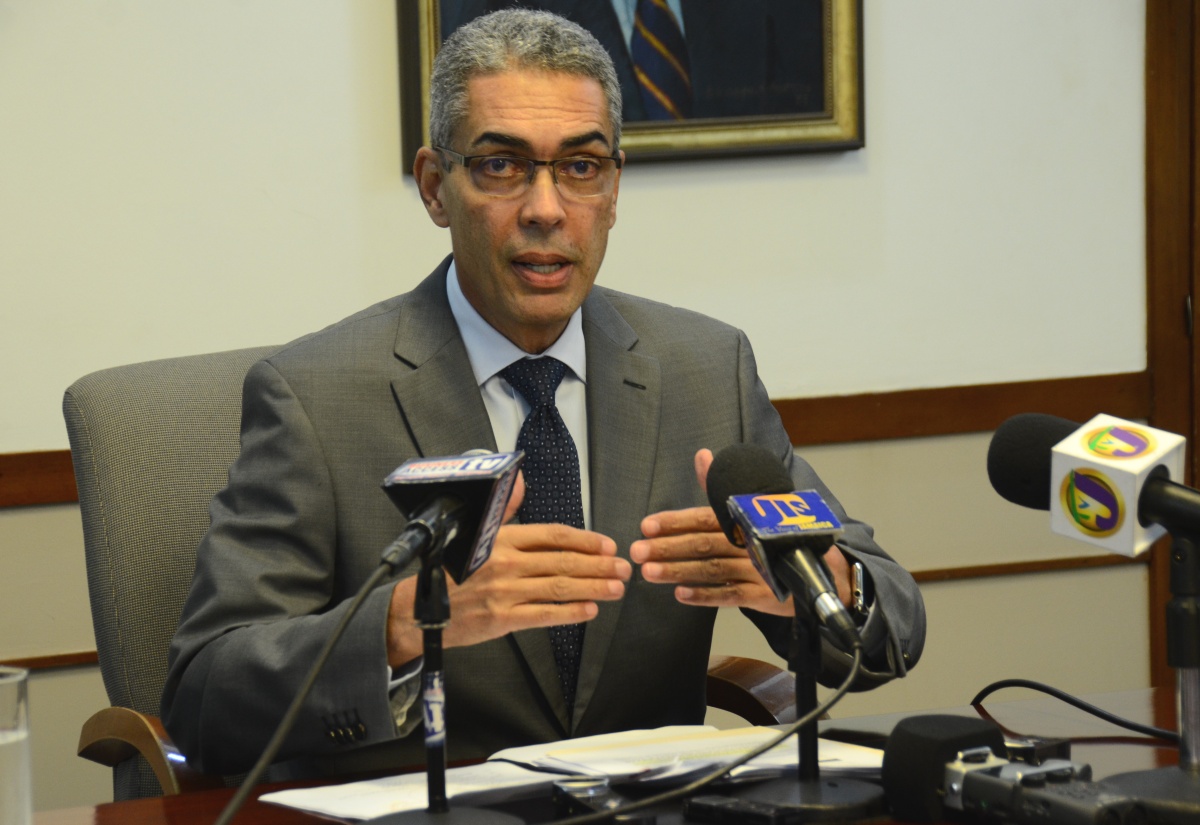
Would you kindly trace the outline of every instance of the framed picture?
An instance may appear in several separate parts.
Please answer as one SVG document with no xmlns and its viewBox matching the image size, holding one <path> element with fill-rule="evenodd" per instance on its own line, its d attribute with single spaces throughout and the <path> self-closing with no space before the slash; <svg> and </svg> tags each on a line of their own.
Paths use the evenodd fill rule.
<svg viewBox="0 0 1200 825">
<path fill-rule="evenodd" d="M 429 79 L 437 47 L 456 27 L 489 11 L 510 6 L 546 9 L 575 20 L 592 32 L 613 56 L 622 88 L 624 119 L 621 147 L 632 161 L 858 149 L 864 145 L 862 66 L 862 4 L 855 0 L 658 0 L 682 17 L 678 22 L 684 46 L 690 110 L 680 119 L 658 119 L 645 97 L 644 74 L 633 62 L 636 0 L 397 0 L 403 166 L 409 175 L 417 149 L 429 140 Z"/>
</svg>

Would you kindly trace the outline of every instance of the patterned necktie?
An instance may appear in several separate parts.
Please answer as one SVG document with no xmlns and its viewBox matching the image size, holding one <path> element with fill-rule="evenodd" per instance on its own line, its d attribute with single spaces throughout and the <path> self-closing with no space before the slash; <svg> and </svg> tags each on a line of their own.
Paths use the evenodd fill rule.
<svg viewBox="0 0 1200 825">
<path fill-rule="evenodd" d="M 518 513 L 522 523 L 559 523 L 580 528 L 584 527 L 578 453 L 573 440 L 555 404 L 555 392 L 566 371 L 566 365 L 552 357 L 526 358 L 513 363 L 500 373 L 531 407 L 517 439 L 516 447 L 526 453 L 523 469 L 526 486 L 525 497 Z M 548 630 L 568 711 L 573 708 L 585 625 L 581 624 L 555 626 Z"/>
<path fill-rule="evenodd" d="M 635 23 L 631 39 L 630 51 L 647 120 L 675 120 L 691 117 L 692 96 L 687 49 L 681 29 L 666 0 L 638 0 L 635 15 Z"/>
</svg>

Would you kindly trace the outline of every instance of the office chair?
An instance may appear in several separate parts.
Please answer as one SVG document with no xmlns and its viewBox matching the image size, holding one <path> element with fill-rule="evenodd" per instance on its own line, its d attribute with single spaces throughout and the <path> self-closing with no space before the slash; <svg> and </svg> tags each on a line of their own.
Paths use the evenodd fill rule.
<svg viewBox="0 0 1200 825">
<path fill-rule="evenodd" d="M 63 402 L 81 508 L 90 599 L 102 678 L 112 706 L 93 714 L 82 729 L 78 755 L 114 768 L 114 798 L 118 800 L 222 786 L 224 779 L 190 770 L 156 718 L 167 668 L 167 654 L 193 575 L 196 548 L 209 524 L 208 501 L 226 484 L 228 467 L 238 455 L 242 380 L 251 365 L 275 351 L 276 347 L 260 347 L 119 366 L 89 374 L 68 387 Z M 708 678 L 709 704 L 736 714 L 752 724 L 774 724 L 795 719 L 792 675 L 766 663 L 739 657 L 712 657 Z"/>
</svg>

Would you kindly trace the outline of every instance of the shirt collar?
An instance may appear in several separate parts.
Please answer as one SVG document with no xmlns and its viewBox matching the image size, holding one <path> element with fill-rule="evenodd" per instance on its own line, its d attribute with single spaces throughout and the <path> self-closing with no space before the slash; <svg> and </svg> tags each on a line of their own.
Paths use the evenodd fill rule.
<svg viewBox="0 0 1200 825">
<path fill-rule="evenodd" d="M 456 263 L 452 261 L 448 271 L 446 289 L 450 307 L 464 343 L 478 385 L 482 385 L 510 364 L 529 355 L 489 324 L 475 309 L 466 298 L 458 281 Z M 580 307 L 572 315 L 563 333 L 542 355 L 552 356 L 561 361 L 582 381 L 586 382 L 586 356 L 585 341 L 582 329 L 582 311 Z"/>
</svg>

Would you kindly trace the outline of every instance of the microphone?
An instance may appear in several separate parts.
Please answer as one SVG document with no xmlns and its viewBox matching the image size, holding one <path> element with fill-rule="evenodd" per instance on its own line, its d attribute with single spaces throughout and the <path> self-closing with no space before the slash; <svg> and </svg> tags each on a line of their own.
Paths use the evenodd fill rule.
<svg viewBox="0 0 1200 825">
<path fill-rule="evenodd" d="M 1081 425 L 1055 416 L 1027 413 L 1011 417 L 998 428 L 989 446 L 987 465 L 991 485 L 1004 498 L 1021 506 L 1051 511 L 1051 529 L 1056 533 L 1085 541 L 1126 556 L 1137 556 L 1167 532 L 1200 532 L 1200 492 L 1169 480 L 1183 477 L 1185 439 L 1176 434 L 1102 414 Z"/>
<path fill-rule="evenodd" d="M 737 546 L 746 547 L 756 570 L 781 602 L 792 592 L 798 605 L 810 608 L 848 651 L 862 644 L 857 628 L 838 596 L 822 557 L 843 530 L 841 523 L 816 490 L 793 491 L 791 476 L 778 458 L 760 445 L 738 444 L 723 449 L 715 458 L 709 470 L 706 484 L 709 501 L 726 536 Z"/>
<path fill-rule="evenodd" d="M 525 453 L 492 453 L 484 451 L 472 451 L 464 455 L 409 459 L 383 481 L 383 490 L 410 521 L 401 536 L 385 554 L 393 556 L 392 567 L 402 566 L 408 562 L 399 558 L 404 553 L 408 560 L 439 546 L 443 546 L 443 565 L 455 582 L 461 583 L 488 559 Z"/>
</svg>

